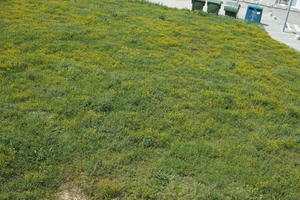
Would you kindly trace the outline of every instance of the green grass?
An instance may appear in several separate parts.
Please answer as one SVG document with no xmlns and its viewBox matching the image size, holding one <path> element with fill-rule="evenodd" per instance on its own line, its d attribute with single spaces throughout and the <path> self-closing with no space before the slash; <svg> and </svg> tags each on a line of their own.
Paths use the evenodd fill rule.
<svg viewBox="0 0 300 200">
<path fill-rule="evenodd" d="M 23 200 L 57 199 L 56 195 L 62 185 L 70 183 L 77 185 L 89 199 L 191 199 L 216 200 L 235 199 L 240 200 L 249 199 L 299 200 L 300 194 L 300 54 L 270 38 L 262 27 L 226 17 L 219 17 L 207 14 L 167 8 L 158 5 L 135 1 L 99 0 L 0 0 L 0 199 Z"/>
</svg>

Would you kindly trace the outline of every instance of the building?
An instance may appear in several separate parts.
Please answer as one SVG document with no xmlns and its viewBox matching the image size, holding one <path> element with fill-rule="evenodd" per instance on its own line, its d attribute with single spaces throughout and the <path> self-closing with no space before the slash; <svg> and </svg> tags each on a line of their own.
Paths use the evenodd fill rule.
<svg viewBox="0 0 300 200">
<path fill-rule="evenodd" d="M 292 7 L 295 8 L 300 9 L 300 0 L 292 0 Z M 276 2 L 279 3 L 281 5 L 288 5 L 289 1 L 290 0 L 280 0 Z"/>
<path fill-rule="evenodd" d="M 300 9 L 300 0 L 294 0 L 293 5 L 294 7 Z"/>
</svg>

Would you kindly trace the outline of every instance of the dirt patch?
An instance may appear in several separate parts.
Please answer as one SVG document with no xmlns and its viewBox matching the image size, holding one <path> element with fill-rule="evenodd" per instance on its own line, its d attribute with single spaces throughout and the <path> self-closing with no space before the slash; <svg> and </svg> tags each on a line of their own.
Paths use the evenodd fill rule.
<svg viewBox="0 0 300 200">
<path fill-rule="evenodd" d="M 58 200 L 88 200 L 88 198 L 87 198 L 79 187 L 72 183 L 66 183 L 68 184 L 64 184 L 61 188 L 62 191 L 57 194 Z"/>
</svg>

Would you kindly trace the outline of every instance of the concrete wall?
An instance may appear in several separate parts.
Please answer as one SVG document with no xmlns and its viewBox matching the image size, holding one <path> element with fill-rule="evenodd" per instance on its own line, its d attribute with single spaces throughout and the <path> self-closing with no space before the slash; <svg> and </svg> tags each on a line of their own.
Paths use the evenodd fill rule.
<svg viewBox="0 0 300 200">
<path fill-rule="evenodd" d="M 300 9 L 300 0 L 291 0 L 293 1 L 292 4 L 292 8 L 295 8 Z M 276 3 L 276 4 L 285 5 L 287 6 L 289 4 L 289 0 L 277 0 Z"/>
</svg>

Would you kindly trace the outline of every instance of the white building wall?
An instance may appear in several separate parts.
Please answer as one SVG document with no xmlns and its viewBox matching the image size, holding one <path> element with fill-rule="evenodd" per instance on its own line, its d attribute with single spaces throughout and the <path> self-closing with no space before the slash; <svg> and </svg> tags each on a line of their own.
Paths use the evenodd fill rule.
<svg viewBox="0 0 300 200">
<path fill-rule="evenodd" d="M 300 0 L 297 0 L 297 2 L 295 6 L 295 8 L 296 8 L 300 9 Z"/>
</svg>

